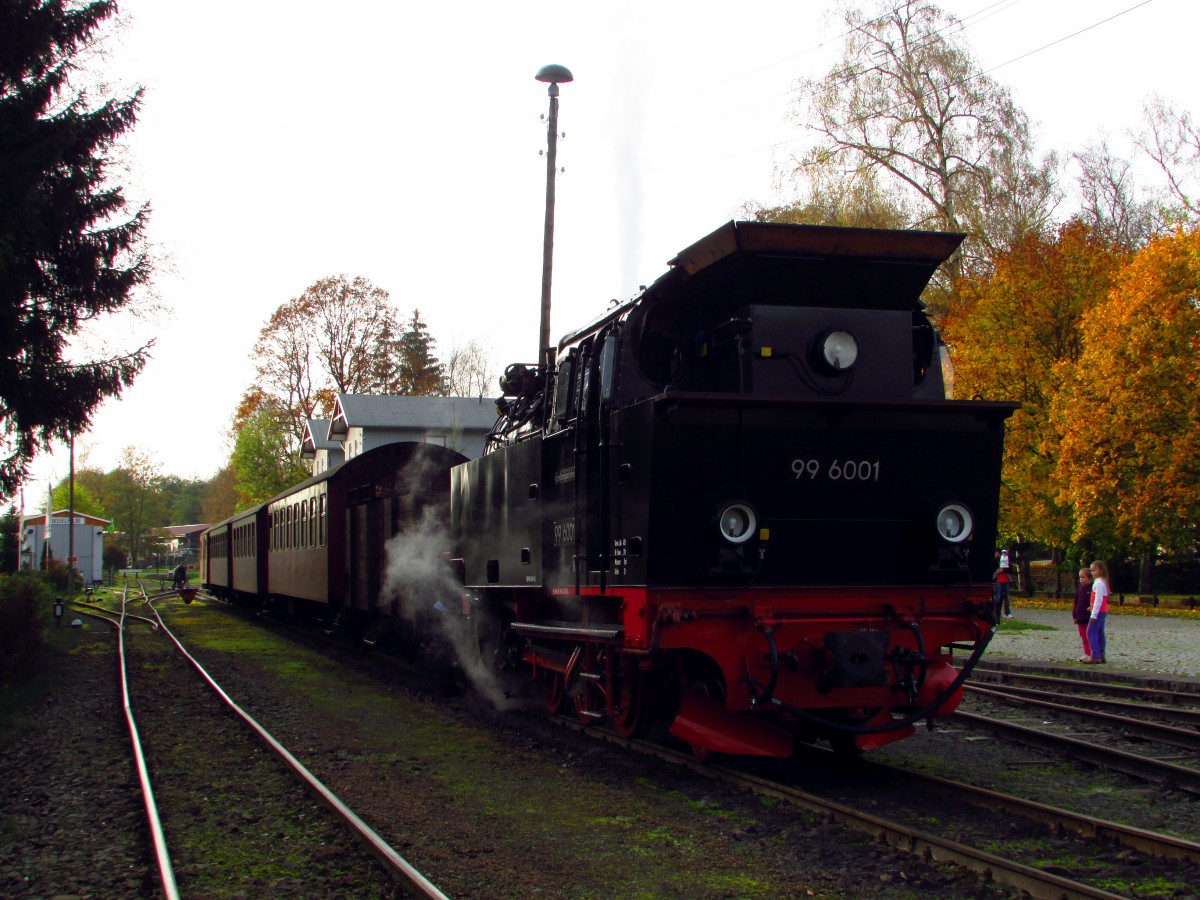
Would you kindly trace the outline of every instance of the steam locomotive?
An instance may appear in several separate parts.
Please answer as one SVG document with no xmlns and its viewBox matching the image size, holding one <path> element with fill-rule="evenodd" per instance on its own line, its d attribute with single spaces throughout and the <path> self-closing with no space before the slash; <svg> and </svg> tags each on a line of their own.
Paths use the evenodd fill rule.
<svg viewBox="0 0 1200 900">
<path fill-rule="evenodd" d="M 963 681 L 995 631 L 991 579 L 1004 425 L 1013 403 L 946 400 L 939 340 L 919 298 L 925 286 L 963 239 L 956 234 L 730 222 L 679 253 L 664 276 L 587 327 L 565 336 L 545 365 L 510 365 L 501 380 L 500 415 L 483 456 L 473 460 L 424 444 L 379 447 L 209 530 L 202 544 L 203 579 L 212 591 L 236 599 L 321 608 L 370 635 L 385 627 L 419 642 L 444 623 L 498 669 L 540 690 L 547 707 L 633 735 L 661 727 L 695 751 L 788 757 L 797 742 L 823 739 L 851 753 L 881 746 L 954 711 Z M 421 529 L 427 549 L 430 517 L 448 523 L 443 552 L 454 575 L 452 597 L 409 586 L 400 600 L 386 584 L 417 570 L 406 535 Z M 950 660 L 958 648 L 970 652 L 959 671 Z"/>
<path fill-rule="evenodd" d="M 451 470 L 451 531 L 463 583 L 495 621 L 488 644 L 503 667 L 524 669 L 542 684 L 547 705 L 634 736 L 658 718 L 695 751 L 787 757 L 798 740 L 824 739 L 851 752 L 881 746 L 954 711 L 964 679 L 995 631 L 991 584 L 1004 423 L 1015 407 L 1005 402 L 946 400 L 939 340 L 919 297 L 938 267 L 957 249 L 963 235 L 731 222 L 679 253 L 667 273 L 637 296 L 561 341 L 549 366 L 509 366 L 490 451 Z M 961 674 L 950 662 L 954 647 L 972 650 Z"/>
</svg>

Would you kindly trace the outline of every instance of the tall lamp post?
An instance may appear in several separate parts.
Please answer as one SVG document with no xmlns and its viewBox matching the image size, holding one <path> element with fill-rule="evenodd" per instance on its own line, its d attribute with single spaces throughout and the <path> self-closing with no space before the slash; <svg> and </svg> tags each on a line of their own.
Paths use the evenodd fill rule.
<svg viewBox="0 0 1200 900">
<path fill-rule="evenodd" d="M 540 365 L 548 365 L 550 361 L 550 318 L 556 165 L 557 124 L 559 84 L 574 81 L 571 72 L 564 66 L 552 64 L 541 67 L 535 76 L 536 80 L 549 84 L 549 107 L 546 200 L 538 358 Z"/>
</svg>

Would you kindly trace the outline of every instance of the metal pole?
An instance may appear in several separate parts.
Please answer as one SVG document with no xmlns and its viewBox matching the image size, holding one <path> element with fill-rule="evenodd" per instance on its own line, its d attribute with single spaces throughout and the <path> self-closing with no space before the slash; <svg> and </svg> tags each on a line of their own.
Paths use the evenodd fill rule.
<svg viewBox="0 0 1200 900">
<path fill-rule="evenodd" d="M 558 100 L 558 85 L 552 83 L 549 87 L 549 110 L 546 199 L 543 254 L 543 261 L 538 357 L 540 365 L 548 364 L 550 337 L 549 332 L 550 322 L 553 244 Z"/>
<path fill-rule="evenodd" d="M 67 569 L 66 592 L 68 597 L 72 596 L 73 590 L 73 568 L 75 555 L 74 550 L 74 480 L 75 472 L 74 449 L 74 438 L 72 432 L 69 443 L 70 455 L 68 522 L 68 552 Z"/>
<path fill-rule="evenodd" d="M 549 106 L 546 201 L 545 217 L 538 359 L 540 365 L 548 365 L 550 358 L 550 321 L 554 217 L 558 104 L 559 84 L 572 81 L 573 77 L 569 70 L 559 65 L 548 65 L 539 70 L 535 78 L 548 84 Z"/>
</svg>

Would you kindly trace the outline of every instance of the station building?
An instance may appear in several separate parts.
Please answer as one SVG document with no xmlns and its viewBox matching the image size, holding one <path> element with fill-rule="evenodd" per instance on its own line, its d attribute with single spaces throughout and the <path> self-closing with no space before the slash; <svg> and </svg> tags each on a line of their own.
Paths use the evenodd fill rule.
<svg viewBox="0 0 1200 900">
<path fill-rule="evenodd" d="M 490 398 L 366 395 L 338 394 L 331 420 L 316 419 L 307 421 L 301 456 L 310 461 L 315 476 L 375 447 L 397 442 L 418 442 L 438 444 L 455 450 L 473 459 L 482 456 L 488 435 L 497 420 L 496 399 Z"/>
<path fill-rule="evenodd" d="M 38 570 L 44 568 L 46 559 L 51 558 L 66 563 L 69 557 L 85 583 L 94 583 L 103 580 L 103 564 L 104 536 L 112 521 L 76 511 L 73 520 L 66 509 L 51 512 L 48 542 L 46 514 L 24 517 L 21 527 L 21 542 L 19 564 L 20 570 Z"/>
</svg>

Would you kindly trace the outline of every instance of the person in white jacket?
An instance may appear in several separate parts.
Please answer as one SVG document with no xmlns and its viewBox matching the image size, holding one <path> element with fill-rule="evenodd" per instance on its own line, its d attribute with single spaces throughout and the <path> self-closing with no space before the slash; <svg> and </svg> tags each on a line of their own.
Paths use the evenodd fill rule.
<svg viewBox="0 0 1200 900">
<path fill-rule="evenodd" d="M 1092 597 L 1088 629 L 1087 633 L 1092 655 L 1085 661 L 1094 664 L 1105 663 L 1106 641 L 1105 629 L 1110 591 L 1109 573 L 1106 563 L 1101 560 L 1095 560 L 1090 567 L 1090 573 L 1092 577 Z"/>
</svg>

